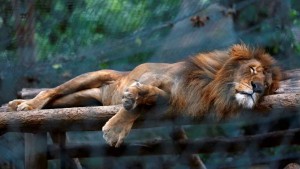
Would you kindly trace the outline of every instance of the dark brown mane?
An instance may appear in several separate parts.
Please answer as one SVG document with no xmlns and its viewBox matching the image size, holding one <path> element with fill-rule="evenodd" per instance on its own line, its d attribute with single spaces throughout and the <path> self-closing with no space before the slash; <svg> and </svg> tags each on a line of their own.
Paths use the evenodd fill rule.
<svg viewBox="0 0 300 169">
<path fill-rule="evenodd" d="M 229 56 L 227 51 L 215 51 L 213 52 L 212 52 L 204 54 L 199 54 L 193 57 L 188 58 L 186 61 L 188 65 L 189 65 L 191 69 L 196 68 L 195 71 L 199 73 L 200 71 L 204 73 L 205 73 L 206 76 L 212 79 L 214 78 L 216 74 L 220 69 L 224 63 L 228 60 Z"/>
</svg>

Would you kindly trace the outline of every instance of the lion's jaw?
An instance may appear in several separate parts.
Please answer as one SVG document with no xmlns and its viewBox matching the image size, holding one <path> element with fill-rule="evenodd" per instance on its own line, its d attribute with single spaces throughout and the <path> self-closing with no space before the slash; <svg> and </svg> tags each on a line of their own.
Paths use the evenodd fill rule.
<svg viewBox="0 0 300 169">
<path fill-rule="evenodd" d="M 258 100 L 259 96 L 259 94 L 255 93 L 254 93 L 251 91 L 247 92 L 238 92 L 235 94 L 235 98 L 238 103 L 238 104 L 244 108 L 248 109 L 252 109 L 256 104 Z"/>
</svg>

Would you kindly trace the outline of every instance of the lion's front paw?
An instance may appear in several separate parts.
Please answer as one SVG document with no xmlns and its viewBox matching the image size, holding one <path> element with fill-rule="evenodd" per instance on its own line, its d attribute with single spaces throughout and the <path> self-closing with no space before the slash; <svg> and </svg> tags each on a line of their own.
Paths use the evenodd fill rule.
<svg viewBox="0 0 300 169">
<path fill-rule="evenodd" d="M 129 86 L 125 91 L 123 94 L 122 99 L 122 103 L 125 109 L 129 111 L 130 110 L 134 109 L 137 105 L 138 100 L 139 96 L 139 92 L 140 92 L 143 85 L 142 84 L 138 82 L 135 82 Z"/>
<path fill-rule="evenodd" d="M 118 147 L 123 143 L 124 139 L 127 135 L 129 132 L 131 128 L 133 123 L 125 123 L 110 125 L 108 122 L 102 129 L 103 133 L 103 137 L 110 146 Z"/>
<path fill-rule="evenodd" d="M 122 99 L 122 103 L 125 109 L 128 111 L 135 109 L 138 105 L 151 105 L 155 103 L 157 97 L 157 93 L 156 88 L 150 85 L 146 85 L 139 82 L 135 82 L 127 88 L 123 94 Z"/>
<path fill-rule="evenodd" d="M 122 99 L 122 103 L 124 108 L 129 111 L 130 110 L 134 109 L 136 106 L 136 98 L 135 94 L 132 93 L 128 91 L 127 91 L 125 92 L 124 93 Z"/>
</svg>

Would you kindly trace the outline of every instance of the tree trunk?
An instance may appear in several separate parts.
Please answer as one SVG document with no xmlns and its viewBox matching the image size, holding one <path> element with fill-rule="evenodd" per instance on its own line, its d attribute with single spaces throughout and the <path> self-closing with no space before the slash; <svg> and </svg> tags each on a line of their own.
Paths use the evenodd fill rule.
<svg viewBox="0 0 300 169">
<path fill-rule="evenodd" d="M 153 56 L 150 61 L 161 62 L 172 62 L 182 60 L 184 57 L 193 55 L 200 52 L 205 52 L 217 49 L 222 49 L 231 45 L 237 41 L 236 34 L 235 35 L 233 20 L 231 15 L 225 13 L 228 9 L 224 7 L 217 4 L 212 4 L 207 7 L 203 5 L 203 1 L 197 1 L 183 0 L 178 14 L 176 20 L 178 21 L 173 25 L 172 29 L 167 37 L 162 41 L 164 41 L 163 45 L 159 48 Z M 191 21 L 193 17 L 203 19 L 203 23 L 193 24 L 195 23 Z"/>
<path fill-rule="evenodd" d="M 25 133 L 25 152 L 24 156 L 25 160 L 25 169 L 36 169 L 47 168 L 47 134 L 45 133 L 34 133 L 36 134 L 30 133 Z"/>
<path fill-rule="evenodd" d="M 35 43 L 34 39 L 35 27 L 35 5 L 34 0 L 13 0 L 12 5 L 14 13 L 15 25 L 17 44 L 18 48 L 17 52 L 19 59 L 19 63 L 23 66 L 28 67 L 33 66 L 36 60 L 35 51 Z"/>
</svg>

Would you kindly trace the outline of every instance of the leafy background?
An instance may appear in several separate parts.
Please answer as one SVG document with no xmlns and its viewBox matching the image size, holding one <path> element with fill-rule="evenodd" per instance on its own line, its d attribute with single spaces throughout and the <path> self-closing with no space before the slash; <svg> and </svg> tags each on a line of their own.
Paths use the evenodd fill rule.
<svg viewBox="0 0 300 169">
<path fill-rule="evenodd" d="M 0 12 L 0 103 L 3 104 L 17 97 L 17 92 L 26 87 L 53 87 L 75 76 L 85 72 L 103 69 L 129 70 L 143 62 L 172 62 L 181 60 L 196 53 L 226 48 L 234 43 L 245 43 L 251 46 L 264 48 L 276 58 L 285 70 L 300 67 L 300 29 L 299 25 L 300 3 L 296 0 L 166 0 L 159 1 L 149 0 L 56 0 L 49 1 L 37 0 L 1 0 Z M 23 136 L 17 133 L 8 133 L 0 137 L 0 163 L 17 168 L 23 168 Z M 191 137 L 202 136 L 237 136 L 242 134 L 243 130 L 239 128 L 210 126 L 198 128 L 186 127 Z M 210 168 L 215 168 L 224 161 L 230 161 L 236 157 L 217 153 L 209 156 L 202 156 L 203 160 L 210 162 Z M 194 27 L 189 19 L 195 15 L 211 17 L 204 26 Z M 139 135 L 133 135 L 128 139 L 155 137 L 161 133 L 168 133 L 168 129 L 159 129 L 145 132 L 145 136 Z M 85 139 L 101 140 L 100 135 L 95 133 L 70 133 L 71 137 Z M 106 162 L 102 159 L 82 159 L 86 162 L 85 168 L 98 168 Z M 243 157 L 235 163 L 251 166 L 251 152 L 236 156 Z M 261 152 L 270 156 L 282 153 L 281 150 L 287 148 L 276 148 Z M 147 158 L 144 168 L 153 168 L 153 164 Z M 117 161 L 112 167 L 123 166 L 118 164 L 124 161 Z M 158 161 L 164 160 L 169 161 L 169 157 L 163 157 L 163 159 L 157 158 Z M 58 165 L 50 163 L 53 169 Z M 289 149 L 296 150 L 300 148 L 294 147 Z M 130 163 L 123 168 L 130 168 Z"/>
</svg>

